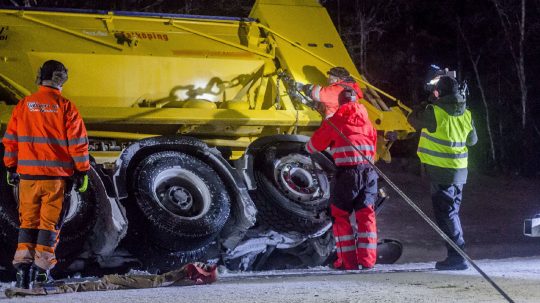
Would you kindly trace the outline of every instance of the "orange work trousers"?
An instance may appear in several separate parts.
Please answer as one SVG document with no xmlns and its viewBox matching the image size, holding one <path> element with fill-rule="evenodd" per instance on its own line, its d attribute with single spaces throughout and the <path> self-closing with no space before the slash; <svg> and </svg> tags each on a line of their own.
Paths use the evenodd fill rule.
<svg viewBox="0 0 540 303">
<path fill-rule="evenodd" d="M 63 211 L 64 196 L 66 184 L 65 180 L 20 180 L 19 187 L 19 213 L 20 225 L 17 249 L 13 261 L 13 265 L 17 268 L 18 265 L 24 263 L 33 263 L 37 266 L 45 270 L 52 269 L 57 262 L 55 255 L 55 250 L 58 240 Z"/>
</svg>

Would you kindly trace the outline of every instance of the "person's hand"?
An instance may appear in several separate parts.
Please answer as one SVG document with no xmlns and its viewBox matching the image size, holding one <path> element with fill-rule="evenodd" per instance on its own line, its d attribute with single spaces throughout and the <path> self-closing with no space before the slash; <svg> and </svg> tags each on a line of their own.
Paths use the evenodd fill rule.
<svg viewBox="0 0 540 303">
<path fill-rule="evenodd" d="M 390 141 L 392 142 L 397 140 L 398 139 L 398 135 L 396 131 L 389 131 L 385 133 L 384 138 L 386 141 Z"/>
<path fill-rule="evenodd" d="M 81 193 L 87 192 L 86 191 L 88 187 L 88 177 L 87 172 L 79 172 L 77 171 L 74 175 L 74 186 L 75 190 Z"/>
<path fill-rule="evenodd" d="M 19 175 L 16 171 L 17 168 L 15 167 L 8 167 L 7 169 L 7 173 L 6 178 L 7 182 L 10 186 L 14 186 L 14 187 L 18 185 L 20 180 L 20 176 Z"/>
<path fill-rule="evenodd" d="M 322 118 L 325 119 L 326 117 L 326 106 L 321 102 L 314 102 L 314 109 L 321 114 Z"/>
</svg>

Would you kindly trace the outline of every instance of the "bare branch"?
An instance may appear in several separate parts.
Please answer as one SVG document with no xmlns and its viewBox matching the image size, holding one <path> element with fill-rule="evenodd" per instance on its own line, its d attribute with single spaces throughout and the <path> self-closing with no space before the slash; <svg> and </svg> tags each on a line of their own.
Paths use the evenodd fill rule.
<svg viewBox="0 0 540 303">
<path fill-rule="evenodd" d="M 522 128 L 525 129 L 527 118 L 527 93 L 526 78 L 524 56 L 525 28 L 525 19 L 526 13 L 525 0 L 521 0 L 520 9 L 520 13 L 516 18 L 515 23 L 511 21 L 509 16 L 507 13 L 508 9 L 503 8 L 500 0 L 491 0 L 494 5 L 500 20 L 501 26 L 502 26 L 505 38 L 515 65 L 516 71 L 520 86 L 521 94 L 521 106 Z M 517 35 L 512 35 L 511 31 L 512 29 L 512 24 L 517 24 L 518 37 L 517 46 L 517 53 L 512 37 Z"/>
<path fill-rule="evenodd" d="M 469 42 L 464 32 L 459 16 L 457 20 L 458 30 L 460 35 L 467 50 L 468 56 L 472 64 L 478 86 L 481 96 L 483 104 L 485 108 L 486 117 L 487 131 L 490 143 L 491 156 L 493 163 L 497 163 L 497 159 L 496 154 L 492 131 L 491 130 L 490 113 L 488 104 L 480 76 L 478 65 L 481 55 L 479 54 L 474 58 Z"/>
</svg>

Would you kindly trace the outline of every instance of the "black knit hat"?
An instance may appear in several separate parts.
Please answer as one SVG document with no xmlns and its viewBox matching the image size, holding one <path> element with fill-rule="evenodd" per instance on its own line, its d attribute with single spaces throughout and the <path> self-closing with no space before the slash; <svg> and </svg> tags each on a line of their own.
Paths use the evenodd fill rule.
<svg viewBox="0 0 540 303">
<path fill-rule="evenodd" d="M 40 67 L 37 73 L 36 82 L 37 85 L 43 85 L 43 81 L 50 81 L 46 84 L 49 86 L 56 87 L 62 87 L 64 83 L 68 80 L 68 71 L 64 65 L 61 62 L 53 60 L 48 60 Z"/>
<path fill-rule="evenodd" d="M 333 67 L 326 73 L 329 75 L 331 75 L 340 78 L 345 78 L 350 77 L 350 74 L 348 70 L 343 67 Z"/>
<path fill-rule="evenodd" d="M 40 70 L 40 78 L 42 81 L 45 80 L 51 80 L 53 79 L 53 75 L 55 72 L 66 73 L 67 73 L 67 69 L 65 67 L 61 62 L 54 60 L 47 60 L 42 66 Z"/>
<path fill-rule="evenodd" d="M 453 78 L 448 76 L 444 76 L 439 79 L 439 80 L 436 85 L 435 88 L 439 93 L 439 97 L 455 94 L 458 92 L 458 85 L 457 81 Z"/>
</svg>

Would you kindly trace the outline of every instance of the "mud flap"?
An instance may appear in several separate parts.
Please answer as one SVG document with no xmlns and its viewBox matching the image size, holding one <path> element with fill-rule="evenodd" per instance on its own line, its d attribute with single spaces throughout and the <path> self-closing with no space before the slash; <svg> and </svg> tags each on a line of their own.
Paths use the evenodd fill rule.
<svg viewBox="0 0 540 303">
<path fill-rule="evenodd" d="M 95 187 L 91 189 L 96 192 L 100 206 L 100 213 L 92 233 L 89 238 L 89 246 L 92 252 L 97 255 L 104 256 L 112 255 L 121 240 L 123 239 L 127 232 L 128 223 L 123 206 L 114 198 L 108 196 L 103 182 L 100 176 L 96 170 L 93 167 L 89 172 L 89 177 L 94 181 Z"/>
<path fill-rule="evenodd" d="M 399 241 L 391 239 L 379 239 L 377 246 L 377 259 L 376 264 L 392 264 L 396 262 L 400 258 L 402 254 L 403 248 L 402 244 Z"/>
</svg>

